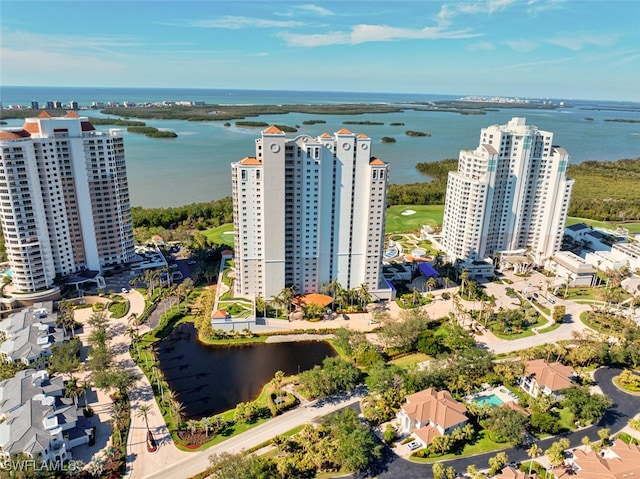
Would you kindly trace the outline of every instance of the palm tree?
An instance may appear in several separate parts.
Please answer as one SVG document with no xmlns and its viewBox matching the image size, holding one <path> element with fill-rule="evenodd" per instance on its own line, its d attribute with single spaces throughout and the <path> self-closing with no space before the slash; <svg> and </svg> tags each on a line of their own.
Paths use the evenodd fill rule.
<svg viewBox="0 0 640 479">
<path fill-rule="evenodd" d="M 202 418 L 201 422 L 207 438 L 209 434 L 209 430 L 213 423 L 212 417 L 208 416 L 203 418 Z"/>
<path fill-rule="evenodd" d="M 372 297 L 370 293 L 369 292 L 368 286 L 364 283 L 363 283 L 359 286 L 358 291 L 358 297 L 362 305 L 362 309 L 366 308 L 366 305 L 372 301 Z"/>
<path fill-rule="evenodd" d="M 460 282 L 461 282 L 460 287 L 460 295 L 462 296 L 464 293 L 465 284 L 469 277 L 469 272 L 466 268 L 464 269 L 463 269 L 459 276 Z"/>
<path fill-rule="evenodd" d="M 430 277 L 426 282 L 427 287 L 430 293 L 437 285 L 437 281 L 434 277 Z"/>
<path fill-rule="evenodd" d="M 151 406 L 146 404 L 142 404 L 138 406 L 137 410 L 136 417 L 141 417 L 144 419 L 147 430 L 149 431 L 148 416 L 150 415 L 154 415 L 154 412 Z"/>
<path fill-rule="evenodd" d="M 543 452 L 542 448 L 536 443 L 535 443 L 527 450 L 527 454 L 531 459 L 529 471 L 529 476 L 531 476 L 532 469 L 534 460 L 537 457 L 542 456 Z"/>
<path fill-rule="evenodd" d="M 281 307 L 283 311 L 282 312 L 284 315 L 284 307 L 286 303 L 285 300 L 282 295 L 282 290 L 279 294 L 272 297 L 271 302 L 276 308 Z"/>
<path fill-rule="evenodd" d="M 180 402 L 176 400 L 171 400 L 169 403 L 169 407 L 172 415 L 174 415 L 177 423 L 180 423 L 185 410 L 185 406 Z"/>
</svg>

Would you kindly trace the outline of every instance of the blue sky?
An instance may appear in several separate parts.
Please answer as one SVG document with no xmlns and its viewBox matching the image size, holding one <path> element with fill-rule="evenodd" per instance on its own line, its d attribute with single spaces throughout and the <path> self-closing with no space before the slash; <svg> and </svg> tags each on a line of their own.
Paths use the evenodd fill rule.
<svg viewBox="0 0 640 479">
<path fill-rule="evenodd" d="M 380 1 L 220 1 L 62 1 L 0 0 L 0 84 L 30 86 L 114 86 L 396 92 L 626 100 L 640 101 L 640 0 L 596 0 Z"/>
</svg>

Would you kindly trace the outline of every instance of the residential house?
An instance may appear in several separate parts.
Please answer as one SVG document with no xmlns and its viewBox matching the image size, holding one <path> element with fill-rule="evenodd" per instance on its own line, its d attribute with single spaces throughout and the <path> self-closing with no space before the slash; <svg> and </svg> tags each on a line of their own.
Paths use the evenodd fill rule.
<svg viewBox="0 0 640 479">
<path fill-rule="evenodd" d="M 413 433 L 425 448 L 434 437 L 448 434 L 455 429 L 463 426 L 467 423 L 466 408 L 463 404 L 453 399 L 449 391 L 437 391 L 433 388 L 429 388 L 407 396 L 406 401 L 398 413 L 398 420 L 400 424 L 400 432 L 406 434 Z"/>
<path fill-rule="evenodd" d="M 70 450 L 78 445 L 87 444 L 92 433 L 91 424 L 83 417 L 78 417 L 77 410 L 72 401 L 63 397 L 64 385 L 61 377 L 50 378 L 45 370 L 28 369 L 19 372 L 12 378 L 0 382 L 0 460 L 6 460 L 18 454 L 24 454 L 37 461 L 66 461 L 72 458 Z"/>
<path fill-rule="evenodd" d="M 15 362 L 20 361 L 27 365 L 45 364 L 52 351 L 52 346 L 63 341 L 65 337 L 64 329 L 56 326 L 57 313 L 53 313 L 53 305 L 51 301 L 44 303 L 37 303 L 33 306 L 12 314 L 6 319 L 0 323 L 0 336 L 4 339 L 0 345 L 0 356 L 6 362 Z"/>
<path fill-rule="evenodd" d="M 526 471 L 522 471 L 512 466 L 506 466 L 502 471 L 502 472 L 494 476 L 494 479 L 538 479 L 539 476 L 534 472 L 530 474 Z"/>
<path fill-rule="evenodd" d="M 534 397 L 538 397 L 542 394 L 558 399 L 561 391 L 570 387 L 573 385 L 572 378 L 576 376 L 575 372 L 571 367 L 565 366 L 558 362 L 554 362 L 550 363 L 542 359 L 528 361 L 525 366 L 525 372 L 524 376 L 520 378 L 520 387 L 528 394 Z"/>
<path fill-rule="evenodd" d="M 594 451 L 587 452 L 579 448 L 573 451 L 573 458 L 568 461 L 568 467 L 554 469 L 555 476 L 559 479 L 630 479 L 640 477 L 640 446 L 626 443 L 618 439 L 614 443 L 612 447 L 605 449 L 601 454 Z"/>
</svg>

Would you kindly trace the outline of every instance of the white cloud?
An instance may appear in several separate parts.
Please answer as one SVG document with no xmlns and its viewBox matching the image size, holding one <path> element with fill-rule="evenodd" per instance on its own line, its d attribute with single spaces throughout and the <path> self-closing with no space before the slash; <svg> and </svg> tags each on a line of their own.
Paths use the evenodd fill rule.
<svg viewBox="0 0 640 479">
<path fill-rule="evenodd" d="M 523 63 L 506 65 L 502 67 L 495 68 L 496 71 L 521 70 L 527 70 L 544 66 L 556 64 L 560 64 L 572 61 L 576 59 L 569 57 L 559 58 L 555 59 L 543 60 L 535 62 L 527 62 Z"/>
<path fill-rule="evenodd" d="M 334 15 L 334 12 L 323 7 L 318 6 L 310 4 L 306 4 L 308 5 L 301 5 L 296 7 L 297 9 L 302 10 L 308 11 L 317 15 L 324 16 L 330 16 Z"/>
<path fill-rule="evenodd" d="M 300 34 L 282 33 L 278 35 L 285 40 L 290 46 L 312 47 L 342 44 L 359 44 L 371 42 L 377 42 L 420 39 L 424 40 L 473 38 L 481 35 L 472 33 L 468 30 L 447 31 L 439 27 L 427 27 L 420 29 L 415 29 L 382 25 L 372 25 L 362 24 L 353 26 L 350 32 L 330 32 L 322 34 Z"/>
<path fill-rule="evenodd" d="M 262 18 L 255 18 L 239 16 L 225 16 L 220 18 L 212 20 L 200 20 L 194 21 L 190 24 L 195 27 L 206 28 L 233 29 L 252 28 L 282 28 L 299 27 L 304 25 L 304 22 L 294 21 L 271 20 Z"/>
<path fill-rule="evenodd" d="M 578 51 L 587 46 L 607 47 L 613 45 L 617 39 L 619 35 L 593 35 L 589 34 L 581 35 L 576 34 L 569 37 L 561 37 L 551 38 L 546 40 L 548 43 L 574 51 Z"/>
<path fill-rule="evenodd" d="M 462 2 L 442 5 L 440 12 L 438 13 L 437 18 L 441 25 L 448 25 L 453 18 L 461 14 L 481 14 L 479 13 L 491 14 L 504 9 L 515 3 L 515 0 L 490 0 L 487 2 Z"/>
</svg>

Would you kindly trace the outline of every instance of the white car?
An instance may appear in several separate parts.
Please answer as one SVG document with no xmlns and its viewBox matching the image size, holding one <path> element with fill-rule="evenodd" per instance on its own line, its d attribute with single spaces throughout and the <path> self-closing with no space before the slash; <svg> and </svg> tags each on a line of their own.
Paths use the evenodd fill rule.
<svg viewBox="0 0 640 479">
<path fill-rule="evenodd" d="M 121 291 L 121 293 L 125 294 L 128 293 L 128 289 L 126 288 L 122 288 Z"/>
<path fill-rule="evenodd" d="M 417 441 L 414 440 L 406 444 L 407 448 L 411 451 L 413 451 L 421 447 L 421 444 Z"/>
</svg>

